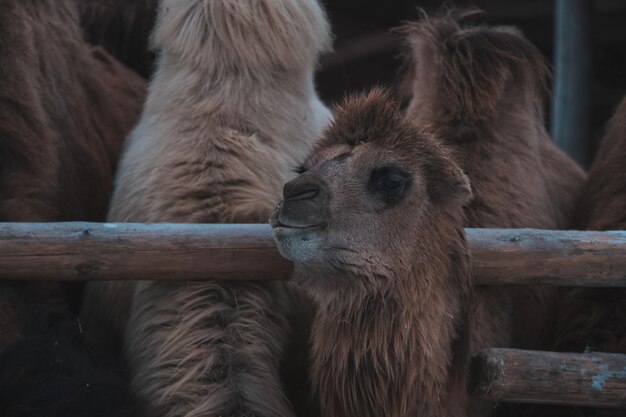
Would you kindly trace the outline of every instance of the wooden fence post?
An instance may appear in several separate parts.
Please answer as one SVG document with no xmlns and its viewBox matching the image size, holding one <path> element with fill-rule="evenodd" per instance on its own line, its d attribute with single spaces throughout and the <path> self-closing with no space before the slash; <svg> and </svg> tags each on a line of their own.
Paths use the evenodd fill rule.
<svg viewBox="0 0 626 417">
<path fill-rule="evenodd" d="M 554 88 L 552 112 L 552 135 L 557 146 L 583 166 L 588 166 L 591 148 L 590 143 L 590 115 L 592 50 L 591 29 L 593 2 L 589 0 L 557 0 L 555 10 L 555 48 L 554 59 L 555 63 Z"/>
</svg>

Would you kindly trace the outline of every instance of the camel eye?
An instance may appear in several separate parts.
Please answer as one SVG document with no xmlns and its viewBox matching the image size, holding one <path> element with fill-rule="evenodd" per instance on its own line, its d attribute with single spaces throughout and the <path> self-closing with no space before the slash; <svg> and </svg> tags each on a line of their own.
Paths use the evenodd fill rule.
<svg viewBox="0 0 626 417">
<path fill-rule="evenodd" d="M 377 168 L 372 171 L 368 184 L 369 191 L 380 197 L 387 206 L 395 205 L 402 200 L 410 186 L 412 179 L 411 174 L 398 166 L 392 165 Z"/>
<path fill-rule="evenodd" d="M 404 185 L 406 181 L 404 177 L 397 175 L 393 175 L 384 178 L 380 181 L 383 188 L 389 191 L 395 192 L 401 189 Z"/>
</svg>

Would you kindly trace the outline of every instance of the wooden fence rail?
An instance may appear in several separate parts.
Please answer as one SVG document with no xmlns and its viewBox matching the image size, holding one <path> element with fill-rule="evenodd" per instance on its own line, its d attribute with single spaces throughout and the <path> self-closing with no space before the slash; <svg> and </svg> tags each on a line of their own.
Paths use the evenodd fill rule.
<svg viewBox="0 0 626 417">
<path fill-rule="evenodd" d="M 0 223 L 0 280 L 59 280 L 78 281 L 101 280 L 203 280 L 212 279 L 235 280 L 287 280 L 290 276 L 293 266 L 281 257 L 274 246 L 269 225 L 127 224 L 85 223 Z M 551 231 L 528 229 L 466 229 L 477 283 L 492 285 L 518 285 L 537 284 L 569 286 L 626 287 L 626 232 L 595 232 Z"/>
<path fill-rule="evenodd" d="M 0 280 L 59 280 L 78 281 L 101 280 L 193 280 L 224 279 L 286 280 L 291 276 L 292 264 L 281 257 L 275 247 L 269 225 L 127 224 L 67 223 L 0 223 Z M 569 286 L 626 287 L 626 232 L 584 232 L 523 229 L 466 229 L 477 283 L 490 285 L 537 284 Z M 475 355 L 472 362 L 471 383 L 475 395 L 499 401 L 617 407 L 626 407 L 626 355 L 595 354 L 568 354 L 500 349 L 487 349 Z"/>
<path fill-rule="evenodd" d="M 471 386 L 474 394 L 490 400 L 561 405 L 573 405 L 608 408 L 626 408 L 626 355 L 618 354 L 594 353 L 576 354 L 518 350 L 514 349 L 486 349 L 473 357 L 471 369 Z"/>
</svg>

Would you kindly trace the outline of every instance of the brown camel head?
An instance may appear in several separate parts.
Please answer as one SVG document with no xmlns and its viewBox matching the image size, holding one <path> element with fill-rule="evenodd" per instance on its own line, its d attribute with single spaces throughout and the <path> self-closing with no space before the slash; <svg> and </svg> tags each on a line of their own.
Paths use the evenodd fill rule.
<svg viewBox="0 0 626 417">
<path fill-rule="evenodd" d="M 412 273 L 420 261 L 420 255 L 436 239 L 441 238 L 438 227 L 443 223 L 454 223 L 455 234 L 462 225 L 460 211 L 471 195 L 468 179 L 439 142 L 422 128 L 402 116 L 397 103 L 391 100 L 387 92 L 377 89 L 366 95 L 352 98 L 336 109 L 334 122 L 325 132 L 299 170 L 300 176 L 284 185 L 283 198 L 270 219 L 277 244 L 282 255 L 296 263 L 298 280 L 315 293 L 330 289 L 353 291 L 360 288 L 366 294 L 372 291 L 380 292 L 395 285 L 392 281 Z"/>
</svg>

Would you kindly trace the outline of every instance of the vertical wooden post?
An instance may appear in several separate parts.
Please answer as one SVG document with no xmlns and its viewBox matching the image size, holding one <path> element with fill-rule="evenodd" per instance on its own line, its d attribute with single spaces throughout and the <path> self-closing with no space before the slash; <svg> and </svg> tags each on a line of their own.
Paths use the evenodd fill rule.
<svg viewBox="0 0 626 417">
<path fill-rule="evenodd" d="M 583 166 L 587 166 L 590 158 L 590 119 L 592 43 L 591 36 L 591 27 L 593 4 L 592 0 L 556 0 L 555 17 L 555 80 L 552 110 L 552 135 L 558 147 L 563 150 Z"/>
</svg>

